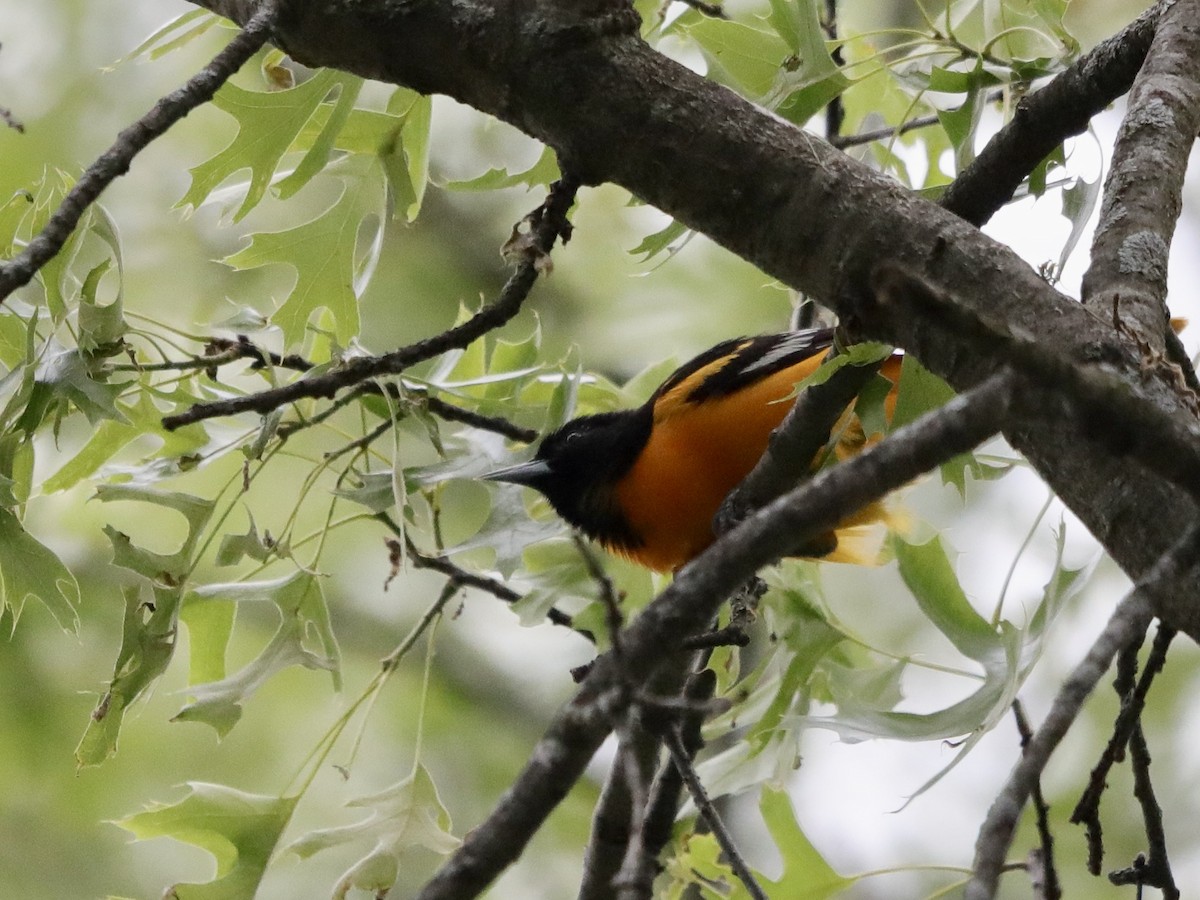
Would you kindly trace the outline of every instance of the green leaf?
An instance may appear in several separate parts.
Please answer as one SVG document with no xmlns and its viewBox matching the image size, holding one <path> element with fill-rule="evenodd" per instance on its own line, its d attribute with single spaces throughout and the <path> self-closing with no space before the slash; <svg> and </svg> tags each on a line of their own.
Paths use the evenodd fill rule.
<svg viewBox="0 0 1200 900">
<path fill-rule="evenodd" d="M 547 146 L 533 165 L 527 169 L 513 173 L 503 168 L 493 168 L 472 179 L 446 182 L 440 186 L 455 191 L 491 191 L 521 186 L 532 187 L 547 185 L 559 177 L 560 173 L 555 152 Z"/>
<path fill-rule="evenodd" d="M 310 832 L 290 844 L 287 850 L 304 859 L 333 847 L 358 846 L 372 842 L 374 847 L 342 874 L 334 888 L 333 898 L 341 900 L 353 889 L 365 891 L 374 896 L 382 896 L 394 885 L 401 867 L 413 851 L 424 850 L 445 856 L 455 850 L 461 842 L 452 834 L 450 817 L 427 770 L 419 764 L 410 776 L 382 792 L 352 801 L 348 806 L 371 809 L 370 817 L 356 824 Z"/>
<path fill-rule="evenodd" d="M 1062 193 L 1062 214 L 1071 222 L 1071 231 L 1061 250 L 1057 264 L 1057 271 L 1062 272 L 1069 258 L 1084 233 L 1101 193 L 1101 181 L 1099 177 L 1090 182 L 1078 177 L 1071 186 L 1064 189 Z"/>
<path fill-rule="evenodd" d="M 114 548 L 114 564 L 127 568 L 162 585 L 173 586 L 181 584 L 192 565 L 194 551 L 214 508 L 214 501 L 181 492 L 169 492 L 138 485 L 119 484 L 98 486 L 95 497 L 103 502 L 135 501 L 148 503 L 176 511 L 185 518 L 188 528 L 187 534 L 178 550 L 171 554 L 160 554 L 135 546 L 128 536 L 106 525 L 104 530 Z"/>
<path fill-rule="evenodd" d="M 672 254 L 683 244 L 674 247 L 670 246 L 681 237 L 692 235 L 691 230 L 677 220 L 672 220 L 669 224 L 659 231 L 644 237 L 640 243 L 628 252 L 632 255 L 642 257 L 642 262 L 647 262 L 665 250 L 671 249 Z"/>
<path fill-rule="evenodd" d="M 187 626 L 189 638 L 188 646 L 189 660 L 188 684 L 202 684 L 224 680 L 226 673 L 226 653 L 236 618 L 237 603 L 211 600 L 207 602 L 185 602 L 179 612 L 180 621 Z"/>
<path fill-rule="evenodd" d="M 115 822 L 140 840 L 167 837 L 202 848 L 216 859 L 216 879 L 203 884 L 179 883 L 168 889 L 167 895 L 180 900 L 250 900 L 254 897 L 280 836 L 290 820 L 299 797 L 274 797 L 250 794 L 222 785 L 190 782 L 188 795 L 175 804 L 158 805 Z"/>
<path fill-rule="evenodd" d="M 221 738 L 225 737 L 241 718 L 244 703 L 275 674 L 292 666 L 333 671 L 338 667 L 336 661 L 305 650 L 303 646 L 304 623 L 295 617 L 285 620 L 267 645 L 256 658 L 235 674 L 222 680 L 195 685 L 187 689 L 192 698 L 171 720 L 201 722 L 212 727 Z M 212 640 L 209 632 L 201 630 L 200 634 L 211 644 Z M 224 626 L 224 619 L 219 619 L 220 628 Z M 196 625 L 198 620 L 193 619 L 191 624 Z"/>
<path fill-rule="evenodd" d="M 823 900 L 837 895 L 855 882 L 857 878 L 843 876 L 833 869 L 810 842 L 798 824 L 790 797 L 786 791 L 764 787 L 760 799 L 759 808 L 766 826 L 782 858 L 783 872 L 780 878 L 774 881 L 764 880 L 778 892 L 772 896 L 794 898 L 798 900 Z"/>
<path fill-rule="evenodd" d="M 106 384 L 93 378 L 89 360 L 76 348 L 49 353 L 38 363 L 32 395 L 16 427 L 30 434 L 37 430 L 51 412 L 60 418 L 72 407 L 82 412 L 93 425 L 105 420 L 127 421 L 114 402 L 122 389 L 121 385 Z"/>
<path fill-rule="evenodd" d="M 94 353 L 99 350 L 117 345 L 128 329 L 123 314 L 123 301 L 119 294 L 112 302 L 104 306 L 97 305 L 97 294 L 100 282 L 113 263 L 111 259 L 106 259 L 88 274 L 83 284 L 78 310 L 79 334 L 79 348 L 86 353 Z"/>
<path fill-rule="evenodd" d="M 278 608 L 280 623 L 275 634 L 258 656 L 234 675 L 217 681 L 192 686 L 187 691 L 193 698 L 176 715 L 172 721 L 197 721 L 210 725 L 223 738 L 241 718 L 243 704 L 274 674 L 294 665 L 331 671 L 335 687 L 340 689 L 339 650 L 319 577 L 304 571 L 298 571 L 275 580 L 206 585 L 195 589 L 186 599 L 185 610 L 194 605 L 271 602 Z M 200 627 L 200 632 L 192 635 L 208 658 L 207 668 L 212 671 L 224 670 L 223 658 L 229 634 L 224 618 L 202 619 L 193 615 L 186 618 L 190 625 Z M 311 635 L 316 637 L 320 652 L 311 651 L 304 645 Z"/>
<path fill-rule="evenodd" d="M 295 194 L 326 167 L 338 136 L 348 120 L 363 84 L 362 78 L 339 72 L 337 79 L 333 84 L 337 90 L 337 98 L 330 113 L 325 119 L 320 131 L 310 145 L 301 161 L 291 173 L 276 184 L 276 190 L 280 199 L 287 199 Z"/>
<path fill-rule="evenodd" d="M 286 346 L 294 346 L 303 340 L 307 323 L 319 309 L 328 309 L 336 322 L 336 338 L 346 345 L 359 331 L 358 295 L 365 285 L 359 275 L 371 266 L 378 251 L 378 239 L 366 241 L 372 248 L 363 260 L 356 259 L 360 223 L 374 214 L 374 235 L 380 235 L 383 195 L 379 178 L 364 174 L 349 179 L 336 202 L 309 222 L 284 231 L 254 234 L 248 246 L 223 260 L 228 265 L 239 270 L 271 265 L 286 265 L 296 272 L 296 281 L 288 296 L 270 319 L 283 330 Z"/>
<path fill-rule="evenodd" d="M 723 860 L 720 846 L 713 834 L 698 834 L 687 832 L 680 838 L 666 862 L 665 874 L 670 881 L 661 894 L 663 900 L 689 900 L 698 896 L 704 900 L 726 900 L 731 897 L 731 885 L 737 884 L 737 879 L 728 863 Z"/>
<path fill-rule="evenodd" d="M 247 532 L 243 534 L 224 534 L 215 559 L 216 566 L 229 566 L 234 565 L 248 557 L 258 562 L 264 562 L 273 557 L 288 556 L 287 547 L 282 547 L 268 535 L 260 536 L 252 516 L 251 516 Z"/>
<path fill-rule="evenodd" d="M 69 272 L 81 245 L 82 238 L 91 220 L 90 212 L 85 212 L 79 224 L 67 239 L 61 250 L 42 266 L 36 277 L 43 287 L 48 308 L 55 323 L 61 323 L 69 310 L 67 301 Z M 18 233 L 28 238 L 41 233 L 53 213 L 76 181 L 65 172 L 57 171 L 53 176 L 47 171 L 38 182 L 33 203 L 22 222 Z"/>
<path fill-rule="evenodd" d="M 136 438 L 143 435 L 151 435 L 162 441 L 154 456 L 165 459 L 176 459 L 189 456 L 207 443 L 207 434 L 202 426 L 189 426 L 169 433 L 161 426 L 162 412 L 155 404 L 150 392 L 141 392 L 135 406 L 116 405 L 120 418 L 100 421 L 84 446 L 42 485 L 43 493 L 52 493 L 69 489 L 95 473 L 118 452 Z M 143 468 L 139 475 L 144 476 L 148 472 Z M 176 474 L 180 467 L 176 467 L 176 471 L 163 474 Z"/>
<path fill-rule="evenodd" d="M 390 182 L 397 195 L 397 208 L 403 211 L 406 219 L 411 222 L 420 210 L 428 180 L 429 152 L 432 109 L 432 98 L 416 94 L 406 89 L 398 89 L 388 101 L 388 113 L 402 113 L 404 117 L 403 127 L 395 137 L 389 152 L 383 158 Z"/>
<path fill-rule="evenodd" d="M 965 657 L 982 662 L 994 660 L 1000 641 L 997 631 L 971 605 L 962 589 L 940 537 L 936 536 L 924 544 L 913 544 L 893 535 L 892 544 L 902 578 L 912 592 L 922 611 Z"/>
<path fill-rule="evenodd" d="M 180 47 L 206 32 L 221 21 L 220 17 L 207 10 L 197 9 L 182 14 L 153 32 L 135 48 L 106 69 L 110 71 L 123 64 L 143 56 L 151 60 L 155 60 Z"/>
<path fill-rule="evenodd" d="M 773 87 L 786 59 L 791 55 L 788 47 L 776 33 L 741 23 L 701 16 L 697 16 L 685 30 L 698 44 L 709 64 L 709 78 L 738 88 L 754 99 L 764 97 Z"/>
<path fill-rule="evenodd" d="M 940 407 L 955 395 L 953 390 L 942 380 L 928 370 L 910 355 L 905 355 L 902 364 L 899 388 L 892 426 L 896 428 L 914 421 L 922 415 Z"/>
<path fill-rule="evenodd" d="M 79 767 L 99 765 L 116 752 L 119 733 L 125 712 L 140 695 L 165 671 L 174 653 L 177 634 L 177 613 L 181 594 L 177 588 L 153 585 L 154 602 L 144 604 L 136 587 L 125 588 L 125 613 L 123 625 L 122 645 L 115 664 L 113 677 L 93 712 L 75 753 Z"/>
<path fill-rule="evenodd" d="M 16 255 L 15 246 L 23 222 L 36 201 L 34 195 L 27 190 L 16 190 L 11 197 L 0 206 L 0 249 L 6 259 Z M 6 312 L 11 312 L 10 306 L 6 304 L 3 308 Z"/>
<path fill-rule="evenodd" d="M 0 310 L 0 364 L 9 369 L 17 368 L 26 358 L 26 349 L 29 343 L 30 333 L 35 324 L 33 318 L 25 319 L 3 306 Z"/>
<path fill-rule="evenodd" d="M 353 86 L 357 78 L 324 68 L 308 80 L 289 90 L 262 92 L 249 91 L 227 81 L 214 97 L 212 104 L 235 118 L 238 130 L 232 142 L 215 156 L 191 169 L 192 184 L 176 206 L 198 208 L 218 185 L 245 167 L 252 171 L 245 198 L 233 218 L 237 222 L 260 202 L 281 160 L 305 124 L 331 92 L 340 87 L 343 95 L 357 93 Z M 321 154 L 315 143 L 309 152 L 309 168 L 314 167 Z"/>
<path fill-rule="evenodd" d="M 0 612 L 10 611 L 14 629 L 27 599 L 35 598 L 45 606 L 64 630 L 77 631 L 79 624 L 77 610 L 80 600 L 80 588 L 74 576 L 53 552 L 27 532 L 14 514 L 9 509 L 0 509 Z"/>
</svg>

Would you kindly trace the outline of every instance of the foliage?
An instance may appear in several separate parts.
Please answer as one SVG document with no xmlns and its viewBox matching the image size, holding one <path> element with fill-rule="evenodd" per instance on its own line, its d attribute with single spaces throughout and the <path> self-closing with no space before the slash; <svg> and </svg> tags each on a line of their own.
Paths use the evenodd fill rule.
<svg viewBox="0 0 1200 900">
<path fill-rule="evenodd" d="M 430 148 L 436 109 L 431 99 L 331 71 L 308 72 L 273 51 L 213 100 L 234 137 L 195 166 L 177 206 L 189 215 L 217 209 L 227 229 L 253 222 L 236 251 L 216 253 L 240 285 L 263 285 L 258 269 L 285 269 L 288 282 L 269 312 L 243 305 L 227 320 L 210 310 L 198 325 L 133 297 L 129 253 L 111 213 L 97 205 L 35 284 L 0 310 L 0 612 L 11 630 L 34 600 L 68 631 L 93 612 L 84 569 L 37 527 L 42 507 L 93 497 L 108 520 L 101 526 L 123 600 L 111 673 L 89 720 L 78 722 L 77 766 L 110 765 L 132 712 L 175 670 L 187 669 L 187 685 L 172 720 L 204 723 L 223 739 L 243 725 L 254 695 L 298 668 L 326 671 L 354 697 L 310 747 L 299 738 L 284 766 L 298 775 L 242 789 L 193 781 L 182 801 L 126 816 L 118 823 L 140 839 L 163 836 L 200 846 L 217 860 L 213 881 L 175 886 L 179 898 L 248 898 L 279 859 L 281 838 L 298 858 L 346 847 L 356 858 L 329 889 L 336 896 L 390 888 L 412 855 L 449 853 L 459 839 L 438 791 L 445 774 L 419 754 L 409 777 L 350 804 L 373 810 L 366 821 L 296 833 L 293 818 L 321 769 L 366 731 L 381 689 L 460 586 L 442 594 L 378 673 L 345 675 L 330 586 L 348 575 L 336 535 L 351 531 L 383 557 L 384 521 L 413 546 L 398 550 L 397 571 L 426 553 L 508 586 L 521 626 L 539 625 L 553 606 L 605 645 L 605 611 L 584 558 L 546 505 L 511 486 L 482 486 L 475 478 L 526 453 L 488 421 L 545 431 L 573 416 L 640 402 L 671 366 L 669 359 L 620 386 L 582 364 L 578 352 L 548 353 L 540 324 L 528 320 L 337 400 L 305 400 L 264 416 L 246 415 L 166 430 L 162 416 L 324 372 L 365 353 L 387 351 L 364 321 L 364 295 L 390 276 L 380 267 L 387 241 L 449 192 L 465 196 L 544 187 L 559 174 L 552 153 L 464 178 L 440 174 Z M 725 648 L 712 656 L 729 709 L 705 725 L 708 738 L 722 745 L 699 768 L 714 795 L 758 791 L 761 815 L 783 858 L 782 875 L 767 881 L 785 897 L 832 897 L 864 876 L 839 875 L 807 840 L 783 792 L 810 728 L 821 727 L 847 740 L 962 741 L 948 770 L 1000 721 L 1043 650 L 1046 629 L 1091 571 L 1065 562 L 1060 531 L 1042 595 L 1020 619 L 982 617 L 960 583 L 947 538 L 898 535 L 889 542 L 911 607 L 954 651 L 949 663 L 882 648 L 840 619 L 820 563 L 787 562 L 771 572 L 760 615 L 770 639 L 752 662 Z M 640 3 L 650 40 L 680 42 L 703 57 L 710 76 L 801 126 L 836 99 L 845 105 L 848 134 L 934 115 L 938 124 L 868 142 L 856 152 L 911 188 L 936 192 L 972 157 L 981 135 L 1034 81 L 1062 69 L 1078 48 L 1062 24 L 1065 2 L 948 3 L 919 28 L 864 32 L 825 41 L 816 0 L 773 0 L 758 14 L 722 21 L 689 9 L 662 19 L 652 4 Z M 687 884 L 712 897 L 743 896 L 712 841 L 684 821 L 663 879 L 663 897 L 682 896 Z M 49 167 L 0 206 L 0 244 L 18 249 L 36 235 L 73 180 Z M 1094 205 L 1098 182 L 1067 173 L 1061 152 L 1029 180 L 1033 195 L 1059 186 L 1072 231 L 1057 264 L 1060 271 Z M 120 66 L 142 65 L 219 33 L 213 16 L 191 11 L 150 36 Z M 948 673 L 970 687 L 966 697 L 926 713 L 903 709 L 911 672 L 923 668 Z M 681 225 L 659 220 L 629 252 L 629 265 L 645 274 L 690 238 Z M 948 388 L 907 362 L 895 425 L 945 401 Z M 660 583 L 616 559 L 606 561 L 632 616 Z M 970 457 L 948 464 L 942 476 L 962 493 L 1013 468 Z M 467 425 L 434 412 L 435 402 L 479 418 Z M 879 348 L 857 349 L 853 365 L 878 360 Z"/>
</svg>

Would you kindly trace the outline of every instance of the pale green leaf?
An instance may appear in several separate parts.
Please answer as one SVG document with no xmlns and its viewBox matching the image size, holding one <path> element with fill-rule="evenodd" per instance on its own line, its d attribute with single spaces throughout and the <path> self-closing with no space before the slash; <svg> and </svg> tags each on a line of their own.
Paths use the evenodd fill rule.
<svg viewBox="0 0 1200 900">
<path fill-rule="evenodd" d="M 283 330 L 285 344 L 293 346 L 303 341 L 306 326 L 319 309 L 328 309 L 336 323 L 335 335 L 339 343 L 346 344 L 359 332 L 358 295 L 361 289 L 357 276 L 362 262 L 356 258 L 360 224 L 369 216 L 376 216 L 372 228 L 379 234 L 383 198 L 379 179 L 370 173 L 348 178 L 339 197 L 332 205 L 309 222 L 283 231 L 254 234 L 248 246 L 222 260 L 234 269 L 248 269 L 270 265 L 286 265 L 296 272 L 296 281 L 288 296 L 270 319 Z"/>
<path fill-rule="evenodd" d="M 338 77 L 330 87 L 336 86 L 337 97 L 319 132 L 294 170 L 276 184 L 275 189 L 282 200 L 294 195 L 327 165 L 339 134 L 347 122 L 363 84 L 362 78 L 338 72 Z"/>
<path fill-rule="evenodd" d="M 144 603 L 136 586 L 125 589 L 125 610 L 121 648 L 115 664 L 113 677 L 89 719 L 88 725 L 75 752 L 79 767 L 100 765 L 116 752 L 119 733 L 125 712 L 132 704 L 166 669 L 174 653 L 177 635 L 177 614 L 180 598 L 179 589 L 158 585 L 153 585 L 153 603 Z"/>
<path fill-rule="evenodd" d="M 215 156 L 191 169 L 192 183 L 177 205 L 198 208 L 219 184 L 246 167 L 252 171 L 244 200 L 233 217 L 238 221 L 260 202 L 282 158 L 313 113 L 335 88 L 353 82 L 354 78 L 326 68 L 290 90 L 262 92 L 249 91 L 227 81 L 214 97 L 212 104 L 234 117 L 237 123 L 237 132 L 232 142 Z"/>
<path fill-rule="evenodd" d="M 380 897 L 393 886 L 407 855 L 416 850 L 431 851 L 440 855 L 448 855 L 462 843 L 452 834 L 450 817 L 427 770 L 418 764 L 412 775 L 380 793 L 354 800 L 348 805 L 371 810 L 371 816 L 356 824 L 310 832 L 290 844 L 286 849 L 304 859 L 329 848 L 345 846 L 357 847 L 373 842 L 373 848 L 342 874 L 333 891 L 333 898 L 344 898 L 354 888 Z"/>
<path fill-rule="evenodd" d="M 833 869 L 811 843 L 797 822 L 791 800 L 786 791 L 764 787 L 760 799 L 759 808 L 766 826 L 782 858 L 783 872 L 780 878 L 773 881 L 762 879 L 777 892 L 774 896 L 793 898 L 797 900 L 823 900 L 836 896 L 855 882 L 856 878 L 843 876 Z"/>
<path fill-rule="evenodd" d="M 527 169 L 512 173 L 503 168 L 493 168 L 479 176 L 471 179 L 447 182 L 441 185 L 446 189 L 456 191 L 489 191 L 521 186 L 536 187 L 547 185 L 558 178 L 560 174 L 555 153 L 550 147 L 546 147 L 533 165 Z"/>
<path fill-rule="evenodd" d="M 179 883 L 168 889 L 170 896 L 179 900 L 250 900 L 254 897 L 280 836 L 290 820 L 299 797 L 275 797 L 250 794 L 222 785 L 191 782 L 187 796 L 175 804 L 158 805 L 115 822 L 141 841 L 159 837 L 169 837 L 201 848 L 213 856 L 216 862 L 216 880 L 201 884 Z"/>
<path fill-rule="evenodd" d="M 0 509 L 0 612 L 8 611 L 11 615 L 14 628 L 27 599 L 35 598 L 45 606 L 63 629 L 74 631 L 79 627 L 77 610 L 80 600 L 80 589 L 75 577 L 52 551 L 27 532 L 14 514 L 9 509 Z"/>
<path fill-rule="evenodd" d="M 179 549 L 171 554 L 159 554 L 134 545 L 128 536 L 108 525 L 104 530 L 114 548 L 114 564 L 127 568 L 163 585 L 179 585 L 191 567 L 193 554 L 214 508 L 213 501 L 185 493 L 164 491 L 139 485 L 118 484 L 98 486 L 95 497 L 103 502 L 124 501 L 144 502 L 179 512 L 187 522 L 188 532 Z"/>
<path fill-rule="evenodd" d="M 178 16 L 153 32 L 135 48 L 107 69 L 110 71 L 121 65 L 143 56 L 154 60 L 182 46 L 206 32 L 221 21 L 220 17 L 205 9 L 195 9 Z"/>
</svg>

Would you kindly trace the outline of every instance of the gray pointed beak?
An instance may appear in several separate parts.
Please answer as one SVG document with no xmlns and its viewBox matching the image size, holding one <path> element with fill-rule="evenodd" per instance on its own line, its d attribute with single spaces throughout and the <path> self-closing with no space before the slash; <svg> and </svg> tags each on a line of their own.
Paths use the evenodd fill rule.
<svg viewBox="0 0 1200 900">
<path fill-rule="evenodd" d="M 535 459 L 528 462 L 518 464 L 501 469 L 482 476 L 482 480 L 497 481 L 535 487 L 552 473 L 550 467 L 544 460 Z"/>
</svg>

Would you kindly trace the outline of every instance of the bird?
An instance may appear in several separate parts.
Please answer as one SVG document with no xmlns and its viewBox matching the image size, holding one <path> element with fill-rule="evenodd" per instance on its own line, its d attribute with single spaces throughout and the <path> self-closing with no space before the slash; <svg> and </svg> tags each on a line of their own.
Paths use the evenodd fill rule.
<svg viewBox="0 0 1200 900">
<path fill-rule="evenodd" d="M 714 543 L 713 519 L 727 494 L 753 469 L 765 450 L 771 433 L 788 413 L 796 384 L 813 373 L 833 348 L 835 330 L 831 328 L 816 328 L 725 340 L 678 367 L 640 407 L 577 417 L 543 438 L 532 460 L 489 473 L 484 479 L 528 486 L 541 492 L 564 520 L 615 554 L 658 572 L 675 571 Z M 877 503 L 853 516 L 809 553 L 836 561 L 865 563 L 873 560 L 847 536 L 859 526 L 889 519 L 885 506 Z M 857 419 L 845 414 L 834 449 L 840 458 L 857 451 L 867 442 Z M 901 357 L 894 354 L 885 361 L 880 374 L 897 384 Z M 884 404 L 889 421 L 894 410 L 896 391 L 894 385 Z"/>
</svg>

